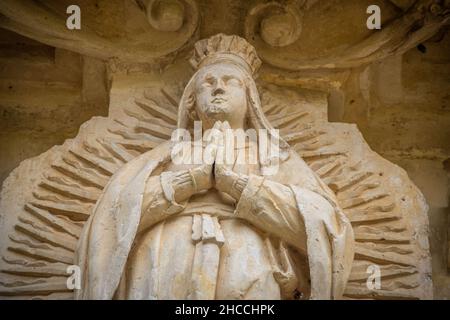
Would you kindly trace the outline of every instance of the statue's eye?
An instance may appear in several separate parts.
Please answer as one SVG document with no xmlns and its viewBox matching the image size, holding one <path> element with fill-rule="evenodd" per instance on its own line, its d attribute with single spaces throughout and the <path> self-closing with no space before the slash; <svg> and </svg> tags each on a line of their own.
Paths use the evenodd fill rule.
<svg viewBox="0 0 450 320">
<path fill-rule="evenodd" d="M 209 78 L 209 77 L 205 79 L 202 85 L 206 87 L 209 87 L 213 85 L 214 81 L 214 79 L 213 78 Z"/>
<path fill-rule="evenodd" d="M 241 81 L 239 79 L 235 78 L 230 78 L 226 80 L 227 85 L 234 86 L 241 86 Z"/>
</svg>

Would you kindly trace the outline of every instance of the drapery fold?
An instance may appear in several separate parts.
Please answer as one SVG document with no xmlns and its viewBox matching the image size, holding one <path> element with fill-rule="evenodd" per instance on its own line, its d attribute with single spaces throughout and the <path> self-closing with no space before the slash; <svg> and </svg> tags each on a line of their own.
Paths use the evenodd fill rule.
<svg viewBox="0 0 450 320">
<path fill-rule="evenodd" d="M 123 272 L 129 252 L 136 235 L 141 216 L 143 197 L 146 181 L 155 169 L 170 157 L 169 143 L 164 143 L 156 148 L 132 160 L 115 173 L 105 188 L 101 197 L 98 201 L 85 225 L 79 241 L 75 261 L 81 271 L 81 288 L 75 291 L 75 298 L 93 300 L 112 299 Z"/>
</svg>

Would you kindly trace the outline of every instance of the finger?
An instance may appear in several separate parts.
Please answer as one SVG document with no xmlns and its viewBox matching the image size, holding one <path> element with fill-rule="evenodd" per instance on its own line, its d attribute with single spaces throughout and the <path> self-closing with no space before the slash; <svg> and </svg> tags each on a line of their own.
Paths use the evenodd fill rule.
<svg viewBox="0 0 450 320">
<path fill-rule="evenodd" d="M 215 161 L 216 160 L 217 148 L 218 148 L 216 144 L 210 143 L 204 148 L 203 153 L 204 153 L 203 156 L 204 164 L 208 165 L 212 165 Z"/>
<path fill-rule="evenodd" d="M 219 120 L 217 121 L 216 121 L 213 127 L 214 128 L 218 130 L 221 130 L 222 124 L 223 123 Z"/>
<path fill-rule="evenodd" d="M 223 162 L 227 169 L 231 170 L 234 165 L 235 159 L 235 152 L 234 148 L 235 144 L 235 140 L 234 142 L 235 137 L 234 133 L 228 121 L 224 121 L 222 125 L 223 136 L 222 140 L 223 150 L 224 150 L 223 155 L 224 159 Z"/>
<path fill-rule="evenodd" d="M 220 139 L 222 129 L 222 125 L 220 121 L 218 121 L 214 124 L 213 128 L 206 130 L 205 134 L 204 135 L 204 141 L 208 143 L 209 144 L 218 144 L 218 143 Z"/>
<path fill-rule="evenodd" d="M 228 121 L 225 121 L 222 123 L 222 127 L 221 125 L 222 130 L 226 130 L 231 129 L 231 127 Z"/>
<path fill-rule="evenodd" d="M 213 143 L 219 145 L 223 144 L 224 134 L 222 123 L 219 121 L 218 120 L 219 125 L 218 126 L 214 128 L 213 137 Z"/>
<path fill-rule="evenodd" d="M 209 142 L 210 142 L 213 137 L 218 133 L 216 132 L 221 130 L 222 123 L 220 122 L 222 121 L 216 121 L 213 126 L 213 127 L 204 131 L 203 137 L 204 141 Z"/>
</svg>

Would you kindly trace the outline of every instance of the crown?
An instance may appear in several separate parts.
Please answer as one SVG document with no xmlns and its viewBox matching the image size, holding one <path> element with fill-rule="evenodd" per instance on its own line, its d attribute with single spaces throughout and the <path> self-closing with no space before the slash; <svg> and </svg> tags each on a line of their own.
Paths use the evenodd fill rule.
<svg viewBox="0 0 450 320">
<path fill-rule="evenodd" d="M 238 64 L 249 72 L 250 74 L 255 75 L 261 65 L 261 61 L 257 55 L 255 48 L 244 39 L 238 36 L 234 35 L 217 34 L 209 38 L 198 41 L 195 45 L 194 54 L 190 61 L 192 66 L 196 69 L 223 61 L 232 61 Z"/>
</svg>

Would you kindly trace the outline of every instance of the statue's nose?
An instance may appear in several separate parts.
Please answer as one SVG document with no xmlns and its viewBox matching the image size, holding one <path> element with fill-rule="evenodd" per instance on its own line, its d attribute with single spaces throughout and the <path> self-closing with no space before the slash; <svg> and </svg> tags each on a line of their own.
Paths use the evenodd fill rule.
<svg viewBox="0 0 450 320">
<path fill-rule="evenodd" d="M 222 80 L 219 79 L 216 83 L 216 84 L 213 91 L 213 96 L 220 94 L 224 94 L 225 92 L 224 84 Z"/>
</svg>

